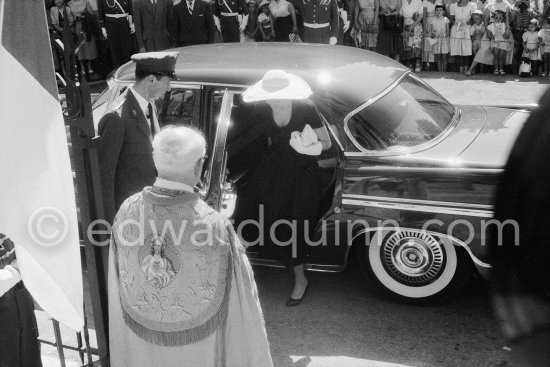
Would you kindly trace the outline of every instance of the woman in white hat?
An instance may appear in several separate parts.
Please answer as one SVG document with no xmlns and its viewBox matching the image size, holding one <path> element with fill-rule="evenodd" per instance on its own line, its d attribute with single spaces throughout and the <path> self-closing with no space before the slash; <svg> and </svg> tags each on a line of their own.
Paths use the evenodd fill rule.
<svg viewBox="0 0 550 367">
<path fill-rule="evenodd" d="M 259 205 L 263 205 L 264 215 L 264 237 L 267 248 L 271 254 L 284 263 L 293 267 L 295 278 L 294 289 L 286 305 L 290 307 L 300 304 L 307 288 L 308 282 L 304 272 L 308 243 L 315 241 L 313 234 L 319 216 L 321 195 L 320 174 L 317 157 L 331 146 L 330 138 L 313 103 L 308 99 L 313 93 L 304 80 L 297 76 L 281 70 L 273 70 L 266 73 L 260 81 L 249 88 L 243 95 L 244 102 L 258 102 L 258 107 L 264 112 L 261 123 L 265 124 L 265 133 L 269 138 L 270 145 L 268 150 L 257 167 L 254 175 Z"/>
</svg>

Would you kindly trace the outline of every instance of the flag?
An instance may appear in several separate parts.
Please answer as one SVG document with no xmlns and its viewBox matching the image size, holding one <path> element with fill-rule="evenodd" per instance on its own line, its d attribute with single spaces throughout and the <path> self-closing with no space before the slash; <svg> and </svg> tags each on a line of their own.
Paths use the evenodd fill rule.
<svg viewBox="0 0 550 367">
<path fill-rule="evenodd" d="M 42 0 L 0 0 L 0 230 L 13 240 L 21 274 L 25 285 L 39 305 L 54 318 L 75 330 L 80 330 L 83 325 L 83 298 L 82 275 L 77 217 L 73 181 L 63 117 L 58 98 L 44 4 Z"/>
</svg>

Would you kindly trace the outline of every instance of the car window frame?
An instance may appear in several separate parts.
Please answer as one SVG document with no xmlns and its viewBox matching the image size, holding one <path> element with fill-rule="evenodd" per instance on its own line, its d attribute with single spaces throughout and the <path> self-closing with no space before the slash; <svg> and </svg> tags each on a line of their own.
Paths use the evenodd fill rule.
<svg viewBox="0 0 550 367">
<path fill-rule="evenodd" d="M 203 126 L 203 122 L 205 118 L 201 107 L 202 105 L 202 101 L 204 97 L 204 86 L 200 84 L 194 83 L 188 83 L 176 81 L 172 81 L 170 85 L 170 94 L 174 89 L 183 90 L 198 90 L 198 101 L 193 101 L 194 109 L 193 114 L 199 116 L 196 116 L 197 120 L 197 126 L 193 125 L 193 128 L 200 128 Z"/>
<path fill-rule="evenodd" d="M 445 137 L 449 135 L 460 119 L 461 111 L 457 106 L 449 102 L 453 107 L 455 112 L 451 121 L 445 129 L 435 138 L 427 142 L 410 147 L 406 147 L 396 150 L 389 149 L 381 150 L 369 150 L 362 146 L 354 137 L 349 127 L 349 121 L 358 113 L 368 107 L 388 94 L 392 91 L 407 77 L 414 79 L 446 101 L 438 92 L 414 74 L 409 71 L 404 73 L 382 92 L 370 99 L 353 110 L 344 118 L 344 130 L 347 136 L 357 150 L 353 152 L 345 151 L 345 156 L 357 156 L 384 157 L 404 155 L 419 152 L 428 149 L 442 141 Z"/>
</svg>

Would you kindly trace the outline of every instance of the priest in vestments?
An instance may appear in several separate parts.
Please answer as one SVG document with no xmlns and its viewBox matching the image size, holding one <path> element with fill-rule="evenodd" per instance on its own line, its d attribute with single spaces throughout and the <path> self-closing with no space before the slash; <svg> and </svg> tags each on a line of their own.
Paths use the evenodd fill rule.
<svg viewBox="0 0 550 367">
<path fill-rule="evenodd" d="M 166 127 L 153 140 L 153 156 L 158 175 L 154 185 L 128 198 L 122 205 L 116 216 L 112 231 L 109 261 L 109 323 L 111 366 L 183 367 L 187 366 L 216 367 L 272 367 L 272 362 L 262 312 L 252 270 L 238 237 L 228 219 L 209 207 L 192 188 L 199 182 L 206 155 L 206 143 L 203 136 L 188 127 Z"/>
</svg>

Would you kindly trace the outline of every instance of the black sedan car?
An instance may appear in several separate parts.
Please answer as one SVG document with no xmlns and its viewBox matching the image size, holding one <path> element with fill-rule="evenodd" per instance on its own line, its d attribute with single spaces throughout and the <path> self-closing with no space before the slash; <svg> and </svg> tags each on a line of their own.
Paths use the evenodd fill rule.
<svg viewBox="0 0 550 367">
<path fill-rule="evenodd" d="M 491 267 L 487 255 L 487 228 L 492 225 L 493 195 L 511 146 L 528 115 L 526 111 L 493 107 L 454 106 L 404 66 L 380 55 L 358 49 L 336 46 L 256 43 L 252 44 L 220 44 L 181 48 L 176 70 L 178 79 L 158 106 L 160 123 L 192 126 L 202 131 L 207 139 L 210 152 L 204 175 L 202 194 L 208 203 L 235 220 L 235 226 L 256 215 L 257 208 L 250 205 L 251 188 L 250 177 L 268 140 L 255 129 L 253 105 L 242 103 L 242 93 L 246 88 L 260 79 L 267 70 L 281 69 L 298 75 L 307 81 L 314 92 L 312 98 L 332 139 L 332 148 L 318 157 L 323 182 L 322 217 L 317 226 L 307 268 L 314 271 L 342 272 L 353 260 L 365 276 L 396 297 L 424 301 L 449 295 L 467 281 L 476 269 L 484 276 Z M 117 103 L 134 80 L 135 66 L 131 61 L 115 72 L 109 86 L 94 102 L 96 124 L 103 113 Z M 262 245 L 248 247 L 255 264 L 278 266 L 276 262 L 262 256 Z M 241 234 L 245 237 L 254 231 L 245 229 Z"/>
</svg>

